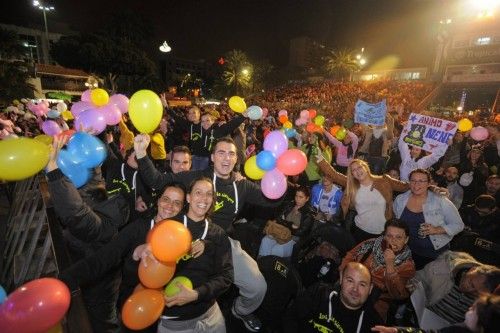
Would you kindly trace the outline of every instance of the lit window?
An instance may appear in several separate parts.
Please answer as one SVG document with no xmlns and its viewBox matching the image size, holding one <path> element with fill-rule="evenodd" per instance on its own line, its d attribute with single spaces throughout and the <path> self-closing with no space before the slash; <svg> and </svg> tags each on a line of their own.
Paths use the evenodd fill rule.
<svg viewBox="0 0 500 333">
<path fill-rule="evenodd" d="M 477 45 L 486 45 L 490 44 L 491 40 L 491 38 L 489 37 L 479 37 L 476 42 Z"/>
</svg>

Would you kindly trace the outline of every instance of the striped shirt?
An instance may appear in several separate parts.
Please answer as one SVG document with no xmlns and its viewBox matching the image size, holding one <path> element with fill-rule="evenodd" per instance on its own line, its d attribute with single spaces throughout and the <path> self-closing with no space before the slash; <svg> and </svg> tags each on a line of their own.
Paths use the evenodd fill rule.
<svg viewBox="0 0 500 333">
<path fill-rule="evenodd" d="M 438 302 L 428 307 L 429 310 L 433 311 L 433 312 L 449 322 L 451 324 L 459 323 L 465 321 L 465 314 L 468 310 L 470 306 L 474 303 L 475 298 L 467 295 L 461 292 L 456 284 L 455 284 L 449 293 Z"/>
</svg>

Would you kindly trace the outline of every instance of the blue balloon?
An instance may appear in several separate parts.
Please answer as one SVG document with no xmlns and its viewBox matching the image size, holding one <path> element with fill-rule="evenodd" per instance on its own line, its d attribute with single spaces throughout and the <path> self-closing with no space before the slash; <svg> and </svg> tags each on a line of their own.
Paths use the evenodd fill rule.
<svg viewBox="0 0 500 333">
<path fill-rule="evenodd" d="M 73 156 L 72 160 L 78 163 L 85 168 L 93 168 L 98 166 L 103 163 L 106 158 L 107 154 L 107 150 L 103 142 L 96 137 L 84 132 L 77 132 L 72 136 L 67 145 L 67 149 Z"/>
<path fill-rule="evenodd" d="M 50 118 L 54 119 L 59 117 L 60 116 L 60 112 L 56 110 L 50 109 L 47 114 L 48 118 Z"/>
<path fill-rule="evenodd" d="M 88 182 L 91 176 L 91 170 L 87 168 L 82 166 L 80 162 L 74 160 L 74 155 L 66 150 L 61 150 L 58 157 L 57 162 L 58 166 L 65 176 L 69 178 L 76 188 L 78 188 L 82 186 Z"/>
<path fill-rule="evenodd" d="M 7 296 L 6 292 L 2 286 L 0 286 L 0 304 L 2 304 L 5 300 L 7 297 Z"/>
<path fill-rule="evenodd" d="M 248 107 L 246 111 L 249 118 L 253 120 L 257 120 L 262 118 L 263 112 L 262 108 L 261 108 L 258 106 L 253 105 L 249 107 Z"/>
<path fill-rule="evenodd" d="M 293 128 L 289 128 L 291 129 L 285 129 L 285 135 L 288 137 L 286 138 L 291 138 L 295 137 L 297 133 L 295 129 Z"/>
<path fill-rule="evenodd" d="M 267 171 L 274 169 L 276 165 L 276 159 L 273 154 L 269 151 L 264 150 L 257 154 L 256 161 L 257 166 L 261 169 Z"/>
</svg>

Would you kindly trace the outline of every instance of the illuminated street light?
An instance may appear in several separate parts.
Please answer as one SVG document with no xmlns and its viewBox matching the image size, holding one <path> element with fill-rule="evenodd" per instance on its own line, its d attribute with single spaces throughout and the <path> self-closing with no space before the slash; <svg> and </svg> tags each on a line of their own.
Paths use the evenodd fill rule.
<svg viewBox="0 0 500 333">
<path fill-rule="evenodd" d="M 243 69 L 242 72 L 243 75 L 248 75 L 249 74 L 249 70 L 247 69 Z"/>
<path fill-rule="evenodd" d="M 359 60 L 360 65 L 362 65 L 362 66 L 366 64 L 366 59 L 362 58 Z"/>
<path fill-rule="evenodd" d="M 45 28 L 45 32 L 47 43 L 47 47 L 50 51 L 50 45 L 48 31 L 48 27 L 47 23 L 46 12 L 53 11 L 55 10 L 54 6 L 47 6 L 42 3 L 42 2 L 36 0 L 34 1 L 33 2 L 33 6 L 36 7 L 40 10 L 42 10 L 44 19 Z"/>
<path fill-rule="evenodd" d="M 160 51 L 164 53 L 167 53 L 171 51 L 172 49 L 165 40 L 162 45 L 159 48 Z"/>
<path fill-rule="evenodd" d="M 356 57 L 357 60 L 360 60 L 361 59 L 361 55 L 359 54 L 357 54 Z"/>
</svg>

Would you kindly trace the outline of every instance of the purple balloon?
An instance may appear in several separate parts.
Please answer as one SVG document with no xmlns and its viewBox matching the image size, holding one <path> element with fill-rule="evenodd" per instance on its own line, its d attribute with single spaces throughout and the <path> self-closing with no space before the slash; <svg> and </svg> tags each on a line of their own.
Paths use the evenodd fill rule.
<svg viewBox="0 0 500 333">
<path fill-rule="evenodd" d="M 88 102 L 81 101 L 73 104 L 71 108 L 71 112 L 75 118 L 79 116 L 82 112 L 92 108 L 93 106 L 92 104 Z"/>
<path fill-rule="evenodd" d="M 272 132 L 268 135 L 267 135 L 264 141 L 264 150 L 270 151 L 277 158 L 288 149 L 288 141 L 286 135 L 280 131 L 276 130 Z"/>
<path fill-rule="evenodd" d="M 92 90 L 88 89 L 84 91 L 81 96 L 81 101 L 90 103 L 91 101 L 91 91 Z"/>
<path fill-rule="evenodd" d="M 75 129 L 78 131 L 91 131 L 91 133 L 95 135 L 99 134 L 105 130 L 106 126 L 106 120 L 104 114 L 97 109 L 90 109 L 81 113 L 75 120 Z"/>
<path fill-rule="evenodd" d="M 277 169 L 273 169 L 273 170 L 266 172 L 261 181 L 261 189 L 263 193 L 267 198 L 272 199 L 277 199 L 283 196 L 287 189 L 287 179 L 285 175 Z"/>
<path fill-rule="evenodd" d="M 128 109 L 129 101 L 128 97 L 122 94 L 115 94 L 110 97 L 108 104 L 113 104 L 118 107 L 118 108 L 122 114 L 128 113 Z"/>
<path fill-rule="evenodd" d="M 51 120 L 45 120 L 42 124 L 42 130 L 46 135 L 53 136 L 58 134 L 62 132 L 62 130 L 58 124 L 55 121 Z"/>
<path fill-rule="evenodd" d="M 108 103 L 108 104 L 98 109 L 104 115 L 106 122 L 106 124 L 111 126 L 119 123 L 122 117 L 122 113 L 121 113 L 119 108 L 116 105 Z"/>
</svg>

